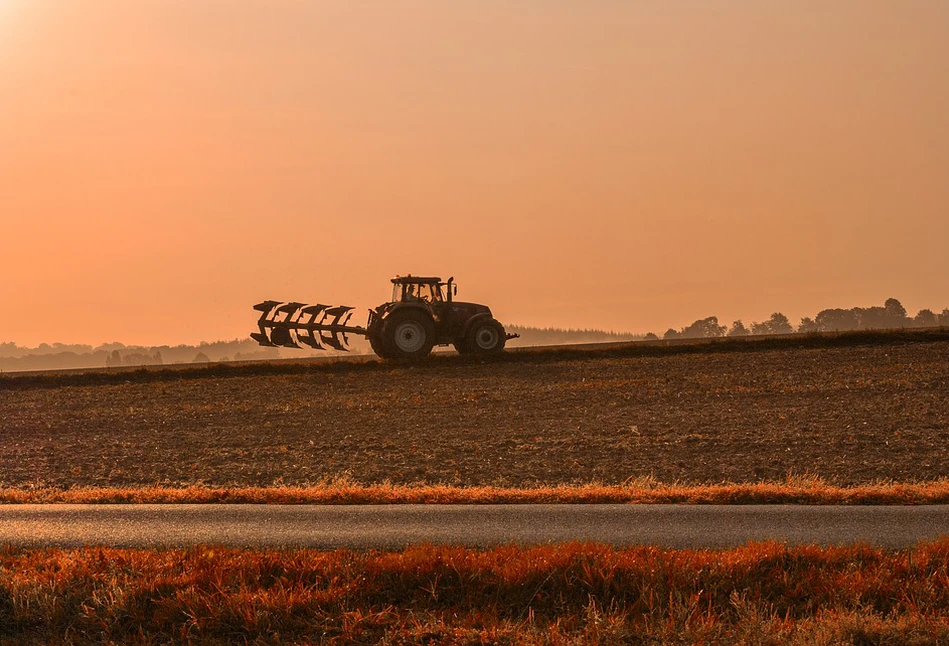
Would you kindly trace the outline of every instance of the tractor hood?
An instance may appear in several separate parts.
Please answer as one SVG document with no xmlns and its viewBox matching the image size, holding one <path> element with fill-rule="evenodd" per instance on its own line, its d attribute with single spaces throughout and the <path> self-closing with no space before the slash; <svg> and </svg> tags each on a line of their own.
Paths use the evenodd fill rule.
<svg viewBox="0 0 949 646">
<path fill-rule="evenodd" d="M 491 314 L 490 308 L 482 304 L 456 301 L 452 301 L 449 305 L 452 310 L 456 312 L 464 312 L 471 316 L 478 314 L 485 313 L 489 315 Z"/>
</svg>

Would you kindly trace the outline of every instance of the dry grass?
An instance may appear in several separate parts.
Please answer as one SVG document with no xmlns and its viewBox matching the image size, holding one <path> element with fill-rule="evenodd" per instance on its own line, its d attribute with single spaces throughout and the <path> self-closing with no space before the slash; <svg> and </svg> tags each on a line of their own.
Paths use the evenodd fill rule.
<svg viewBox="0 0 949 646">
<path fill-rule="evenodd" d="M 0 549 L 0 640 L 10 643 L 196 643 L 465 644 L 704 644 L 727 643 L 762 644 L 933 644 L 949 642 L 949 540 L 894 552 L 864 547 L 786 547 L 770 542 L 721 551 L 674 551 L 643 547 L 619 550 L 594 544 L 572 544 L 527 548 L 505 547 L 482 551 L 463 548 L 420 546 L 397 552 L 253 551 L 204 547 L 187 550 L 147 551 L 92 548 L 68 550 Z"/>
<path fill-rule="evenodd" d="M 596 484 L 544 486 L 530 488 L 474 487 L 457 487 L 446 485 L 359 484 L 342 478 L 310 486 L 252 487 L 209 487 L 205 486 L 175 487 L 108 488 L 80 487 L 62 490 L 49 488 L 16 488 L 0 489 L 0 504 L 49 503 L 235 503 L 274 504 L 462 504 L 599 503 L 657 504 L 662 503 L 693 504 L 807 504 L 824 505 L 949 504 L 949 479 L 918 483 L 883 482 L 847 487 L 835 486 L 813 476 L 789 476 L 783 482 L 729 483 L 702 485 L 664 484 L 649 478 L 639 478 L 618 486 Z"/>
</svg>

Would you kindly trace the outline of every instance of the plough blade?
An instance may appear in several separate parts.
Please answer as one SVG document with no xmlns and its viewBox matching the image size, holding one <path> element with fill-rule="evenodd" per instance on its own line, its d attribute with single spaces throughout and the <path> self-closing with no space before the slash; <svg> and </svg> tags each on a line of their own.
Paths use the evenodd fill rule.
<svg viewBox="0 0 949 646">
<path fill-rule="evenodd" d="M 254 305 L 254 309 L 262 313 L 258 321 L 259 331 L 250 334 L 251 338 L 266 347 L 286 347 L 299 348 L 303 345 L 318 350 L 332 349 L 340 351 L 349 351 L 349 334 L 367 335 L 366 328 L 348 325 L 353 308 L 346 306 L 333 307 L 321 304 L 307 305 L 297 302 L 267 301 Z"/>
</svg>

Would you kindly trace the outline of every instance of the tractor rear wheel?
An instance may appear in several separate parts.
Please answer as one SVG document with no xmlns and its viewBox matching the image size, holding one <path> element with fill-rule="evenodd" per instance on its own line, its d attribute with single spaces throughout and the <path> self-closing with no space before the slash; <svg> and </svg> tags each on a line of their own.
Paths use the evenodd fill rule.
<svg viewBox="0 0 949 646">
<path fill-rule="evenodd" d="M 500 352 L 504 349 L 506 338 L 503 326 L 496 320 L 491 317 L 477 322 L 472 325 L 466 336 L 465 342 L 468 352 L 479 354 L 491 354 Z"/>
<path fill-rule="evenodd" d="M 435 337 L 435 330 L 434 323 L 429 315 L 416 309 L 409 309 L 395 312 L 386 319 L 383 330 L 383 343 L 388 358 L 421 358 L 429 355 L 434 345 Z"/>
</svg>

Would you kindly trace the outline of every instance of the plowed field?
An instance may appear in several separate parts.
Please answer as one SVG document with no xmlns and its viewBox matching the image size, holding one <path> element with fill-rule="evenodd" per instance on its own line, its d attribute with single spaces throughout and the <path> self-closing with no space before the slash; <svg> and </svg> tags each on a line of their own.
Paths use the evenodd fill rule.
<svg viewBox="0 0 949 646">
<path fill-rule="evenodd" d="M 526 353 L 513 360 L 482 363 L 441 358 L 415 365 L 366 364 L 328 369 L 316 367 L 291 374 L 235 374 L 216 377 L 173 376 L 95 384 L 68 380 L 62 383 L 0 389 L 0 486 L 123 486 L 157 484 L 259 485 L 312 483 L 342 475 L 365 484 L 382 482 L 520 486 L 597 481 L 614 485 L 638 476 L 691 483 L 783 479 L 788 473 L 813 474 L 845 486 L 884 478 L 913 482 L 949 476 L 949 341 L 917 343 L 634 356 L 577 353 L 560 359 Z"/>
</svg>

